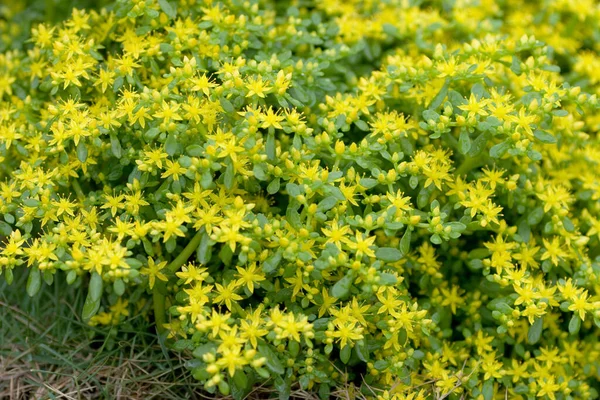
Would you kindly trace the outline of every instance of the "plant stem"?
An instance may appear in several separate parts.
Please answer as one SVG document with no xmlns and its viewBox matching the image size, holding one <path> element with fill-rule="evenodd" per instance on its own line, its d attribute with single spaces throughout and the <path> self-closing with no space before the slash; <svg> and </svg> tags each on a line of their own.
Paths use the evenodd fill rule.
<svg viewBox="0 0 600 400">
<path fill-rule="evenodd" d="M 54 10 L 56 6 L 54 1 L 52 0 L 45 0 L 45 6 L 46 20 L 49 22 L 54 22 L 54 14 L 55 16 Z"/>
<path fill-rule="evenodd" d="M 483 161 L 483 157 L 479 156 L 477 157 L 467 157 L 455 172 L 456 175 L 460 176 L 464 175 L 470 171 L 471 170 L 479 166 Z"/>
<path fill-rule="evenodd" d="M 152 296 L 153 294 L 153 304 L 155 321 L 158 332 L 162 334 L 165 330 L 164 325 L 166 321 L 165 314 L 166 314 L 165 301 L 166 287 L 165 282 L 159 281 L 154 286 Z M 185 263 L 200 244 L 204 230 L 200 230 L 195 235 L 181 252 L 166 268 L 173 273 L 174 273 Z"/>
<path fill-rule="evenodd" d="M 73 179 L 71 182 L 72 187 L 76 194 L 79 200 L 82 202 L 85 200 L 85 196 L 77 179 Z"/>
<path fill-rule="evenodd" d="M 200 244 L 202 238 L 203 230 L 199 231 L 195 235 L 182 251 L 168 266 L 168 270 L 174 273 L 187 261 L 193 252 L 197 249 Z"/>
<path fill-rule="evenodd" d="M 167 289 L 162 281 L 158 281 L 154 286 L 152 295 L 153 299 L 153 305 L 154 313 L 156 328 L 159 333 L 163 333 L 165 330 L 164 324 L 166 323 L 165 312 L 165 295 L 161 291 Z"/>
</svg>

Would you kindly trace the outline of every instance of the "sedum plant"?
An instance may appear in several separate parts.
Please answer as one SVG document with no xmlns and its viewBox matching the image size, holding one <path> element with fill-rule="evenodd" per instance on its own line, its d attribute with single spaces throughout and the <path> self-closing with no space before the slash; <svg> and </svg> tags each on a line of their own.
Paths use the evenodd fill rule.
<svg viewBox="0 0 600 400">
<path fill-rule="evenodd" d="M 18 5 L 2 7 L 1 40 L 27 36 L 3 47 L 0 68 L 0 273 L 10 284 L 17 269 L 28 273 L 26 291 L 31 297 L 58 278 L 88 293 L 81 317 L 90 324 L 118 327 L 131 314 L 147 313 L 172 348 L 186 353 L 189 367 L 208 392 L 242 399 L 257 385 L 272 386 L 283 399 L 297 386 L 326 399 L 344 388 L 355 396 L 380 399 L 473 398 L 567 399 L 598 398 L 600 302 L 600 176 L 598 44 L 600 9 L 593 1 L 367 1 L 117 0 L 100 9 L 73 9 L 61 23 L 33 23 L 40 16 Z M 31 33 L 20 31 L 20 20 L 31 21 Z"/>
</svg>

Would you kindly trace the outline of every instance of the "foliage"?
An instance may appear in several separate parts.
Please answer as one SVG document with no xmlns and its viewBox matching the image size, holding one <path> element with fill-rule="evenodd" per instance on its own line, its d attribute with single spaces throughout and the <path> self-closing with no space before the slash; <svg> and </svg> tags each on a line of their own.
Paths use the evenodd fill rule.
<svg viewBox="0 0 600 400">
<path fill-rule="evenodd" d="M 117 327 L 111 327 L 108 333 L 105 327 L 92 327 L 82 322 L 79 315 L 86 293 L 58 278 L 54 285 L 41 288 L 37 295 L 31 298 L 14 290 L 8 290 L 6 282 L 0 281 L 0 344 L 0 398 L 31 399 L 73 398 L 75 393 L 85 399 L 146 398 L 179 399 L 201 395 L 202 386 L 194 380 L 183 359 L 176 353 L 169 355 L 162 350 L 158 337 L 149 330 L 151 323 L 143 312 L 131 316 Z M 24 287 L 27 277 L 27 269 L 16 269 L 13 285 L 19 284 Z"/>
<path fill-rule="evenodd" d="M 467 398 L 597 398 L 600 312 L 600 200 L 597 44 L 600 10 L 592 1 L 507 2 L 503 1 L 271 1 L 119 0 L 100 10 L 74 10 L 64 23 L 34 25 L 29 39 L 0 54 L 0 236 L 0 271 L 10 284 L 14 269 L 28 269 L 27 293 L 31 296 L 60 278 L 86 293 L 81 315 L 91 325 L 119 326 L 128 316 L 142 313 L 151 297 L 157 326 L 175 350 L 191 350 L 190 371 L 207 391 L 242 398 L 257 384 L 271 385 L 285 399 L 294 383 L 325 398 L 339 386 L 354 385 L 364 396 L 383 399 Z M 1 26 L 10 38 L 14 23 Z"/>
</svg>

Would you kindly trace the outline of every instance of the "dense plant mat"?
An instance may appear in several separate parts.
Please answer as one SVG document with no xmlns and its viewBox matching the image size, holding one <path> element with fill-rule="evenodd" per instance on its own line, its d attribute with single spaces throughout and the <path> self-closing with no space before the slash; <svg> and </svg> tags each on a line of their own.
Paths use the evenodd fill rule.
<svg viewBox="0 0 600 400">
<path fill-rule="evenodd" d="M 281 1 L 119 0 L 95 9 L 53 8 L 53 1 L 1 6 L 0 113 L 0 272 L 9 284 L 17 270 L 28 273 L 27 284 L 14 283 L 8 289 L 35 296 L 42 286 L 65 280 L 86 298 L 79 312 L 88 325 L 118 328 L 129 316 L 142 314 L 156 322 L 157 334 L 171 349 L 185 353 L 192 376 L 210 393 L 240 399 L 261 384 L 283 399 L 298 388 L 324 398 L 344 387 L 348 395 L 384 399 L 466 398 L 589 399 L 598 397 L 600 346 L 600 203 L 599 82 L 600 7 L 594 1 L 410 1 Z"/>
</svg>

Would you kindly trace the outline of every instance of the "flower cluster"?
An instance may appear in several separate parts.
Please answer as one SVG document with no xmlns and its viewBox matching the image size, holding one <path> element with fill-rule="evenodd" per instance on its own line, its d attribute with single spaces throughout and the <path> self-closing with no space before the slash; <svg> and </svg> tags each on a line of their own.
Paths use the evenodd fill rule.
<svg viewBox="0 0 600 400">
<path fill-rule="evenodd" d="M 175 350 L 188 350 L 191 371 L 208 392 L 243 398 L 254 386 L 268 381 L 285 399 L 296 384 L 327 399 L 339 386 L 352 387 L 366 397 L 382 399 L 468 398 L 597 398 L 600 313 L 600 102 L 600 57 L 596 40 L 600 32 L 600 9 L 591 1 L 506 2 L 502 1 L 357 1 L 118 0 L 102 10 L 75 10 L 63 24 L 35 24 L 28 40 L 0 55 L 0 272 L 10 284 L 15 268 L 28 270 L 27 292 L 33 297 L 41 286 L 62 278 L 88 292 L 82 315 L 91 324 L 116 325 L 151 300 L 155 322 Z M 0 34 L 9 36 L 17 28 L 2 22 Z"/>
</svg>

